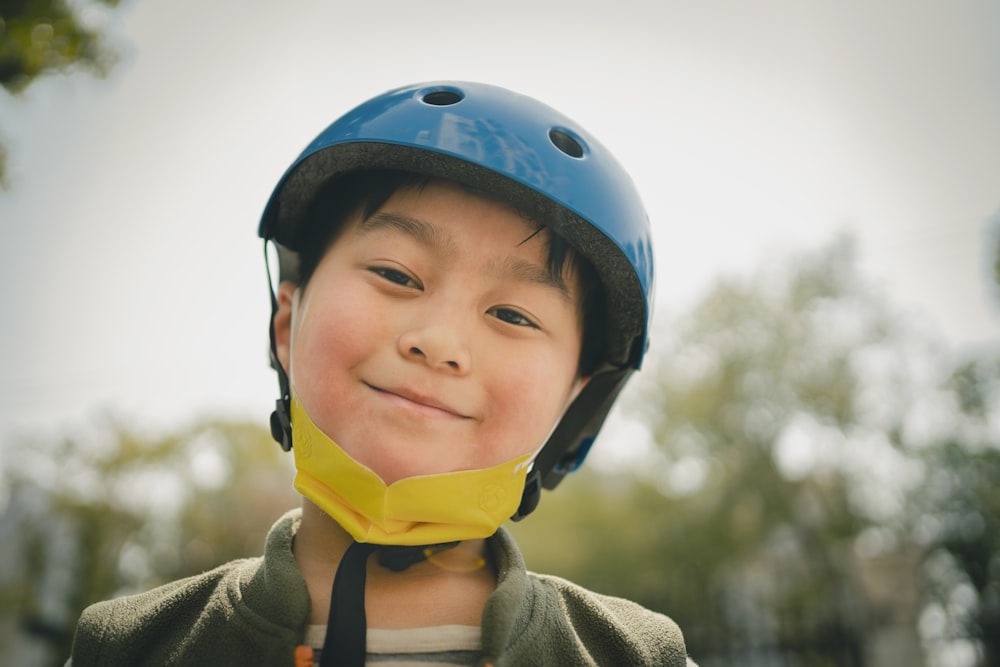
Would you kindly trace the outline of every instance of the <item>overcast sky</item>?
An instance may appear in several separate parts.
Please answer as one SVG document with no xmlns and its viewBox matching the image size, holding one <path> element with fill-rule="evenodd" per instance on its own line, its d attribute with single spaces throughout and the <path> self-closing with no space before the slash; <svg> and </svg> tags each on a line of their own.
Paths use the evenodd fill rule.
<svg viewBox="0 0 1000 667">
<path fill-rule="evenodd" d="M 720 272 L 744 272 L 797 251 L 822 246 L 843 230 L 857 236 L 864 274 L 902 308 L 956 346 L 999 340 L 1000 316 L 988 293 L 987 222 L 1000 226 L 1000 3 L 993 1 L 918 2 L 566 1 L 511 0 L 490 4 L 446 1 L 345 3 L 326 0 L 126 0 L 116 12 L 96 15 L 122 59 L 109 78 L 57 77 L 35 83 L 20 99 L 0 94 L 0 130 L 8 148 L 12 187 L 0 196 L 0 275 L 7 290 L 0 344 L 0 431 L 71 425 L 106 410 L 131 421 L 163 425 L 216 413 L 265 419 L 277 391 L 266 361 L 267 293 L 256 223 L 273 184 L 306 143 L 335 117 L 365 98 L 402 84 L 439 79 L 472 79 L 503 85 L 541 99 L 582 123 L 619 156 L 643 192 L 655 231 L 658 309 L 667 315 L 690 306 Z"/>
</svg>

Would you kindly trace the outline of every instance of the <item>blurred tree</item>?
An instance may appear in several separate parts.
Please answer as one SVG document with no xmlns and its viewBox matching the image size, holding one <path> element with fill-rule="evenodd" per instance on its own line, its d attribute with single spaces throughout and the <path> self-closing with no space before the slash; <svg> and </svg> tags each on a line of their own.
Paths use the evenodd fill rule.
<svg viewBox="0 0 1000 667">
<path fill-rule="evenodd" d="M 203 423 L 183 432 L 160 438 L 142 438 L 112 421 L 98 432 L 60 441 L 24 441 L 8 448 L 3 481 L 8 502 L 0 521 L 0 540 L 5 545 L 0 573 L 0 618 L 16 641 L 0 642 L 0 664 L 64 664 L 77 617 L 85 606 L 98 600 L 147 589 L 163 582 L 198 573 L 234 558 L 259 555 L 267 529 L 280 514 L 299 503 L 291 484 L 290 457 L 282 456 L 265 429 L 243 423 Z M 25 660 L 25 651 L 37 659 Z"/>
<path fill-rule="evenodd" d="M 785 266 L 769 267 L 752 281 L 723 281 L 678 329 L 654 369 L 637 405 L 662 453 L 659 475 L 666 493 L 684 498 L 674 521 L 662 532 L 664 560 L 695 567 L 699 581 L 688 577 L 687 584 L 708 592 L 703 609 L 691 609 L 691 627 L 700 628 L 699 616 L 719 619 L 707 636 L 693 638 L 706 649 L 734 643 L 765 654 L 799 651 L 798 645 L 813 647 L 814 657 L 800 656 L 800 664 L 863 664 L 867 620 L 861 616 L 857 588 L 852 585 L 853 540 L 872 521 L 854 503 L 838 449 L 860 425 L 861 350 L 888 345 L 894 331 L 884 305 L 866 291 L 854 268 L 854 244 L 843 238 L 817 254 L 800 257 Z M 719 656 L 727 663 L 737 656 Z"/>
<path fill-rule="evenodd" d="M 111 7 L 116 6 L 120 0 L 86 0 L 70 4 L 65 0 L 5 0 L 0 7 L 0 84 L 8 93 L 19 94 L 40 75 L 51 72 L 64 72 L 75 68 L 84 69 L 103 76 L 115 61 L 113 53 L 106 49 L 99 34 L 82 18 L 90 6 L 100 4 Z M 0 144 L 0 183 L 4 183 L 5 169 L 5 151 Z"/>
<path fill-rule="evenodd" d="M 920 494 L 914 497 L 915 528 L 928 544 L 928 556 L 924 565 L 924 586 L 930 602 L 925 623 L 932 631 L 931 649 L 949 655 L 948 646 L 972 644 L 979 658 L 975 664 L 990 666 L 1000 665 L 1000 451 L 997 440 L 1000 433 L 1000 361 L 991 359 L 973 361 L 962 365 L 949 380 L 963 417 L 961 424 L 940 446 L 929 448 L 924 454 L 929 472 Z"/>
</svg>

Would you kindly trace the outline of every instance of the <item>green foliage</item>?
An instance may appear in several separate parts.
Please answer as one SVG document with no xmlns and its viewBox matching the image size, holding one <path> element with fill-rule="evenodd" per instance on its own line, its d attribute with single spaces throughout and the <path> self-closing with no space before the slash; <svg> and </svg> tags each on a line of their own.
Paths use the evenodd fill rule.
<svg viewBox="0 0 1000 667">
<path fill-rule="evenodd" d="M 101 4 L 111 7 L 116 6 L 119 0 L 91 0 L 74 3 L 74 8 L 64 0 L 5 0 L 0 10 L 0 83 L 7 92 L 13 94 L 21 93 L 36 78 L 46 73 L 65 72 L 74 68 L 83 69 L 103 76 L 115 62 L 115 55 L 105 47 L 100 35 L 81 20 L 81 15 L 90 5 Z M 0 183 L 5 178 L 6 152 L 0 144 Z"/>
<path fill-rule="evenodd" d="M 964 364 L 955 371 L 949 382 L 964 417 L 962 427 L 943 443 L 925 452 L 928 474 L 919 494 L 914 499 L 914 511 L 924 532 L 930 535 L 923 584 L 933 609 L 949 620 L 950 628 L 945 626 L 937 641 L 947 639 L 949 635 L 971 639 L 981 645 L 984 665 L 1000 665 L 1000 453 L 996 440 L 1000 418 L 996 411 L 1000 403 L 1000 360 L 984 359 Z M 956 593 L 964 590 L 973 594 L 964 596 Z"/>
<path fill-rule="evenodd" d="M 11 93 L 21 92 L 32 81 L 45 72 L 65 70 L 73 66 L 81 66 L 103 74 L 113 62 L 113 55 L 105 49 L 98 34 L 81 23 L 78 13 L 70 8 L 64 0 L 7 0 L 0 14 L 0 84 Z M 109 6 L 118 5 L 118 0 L 95 0 Z"/>
<path fill-rule="evenodd" d="M 113 421 L 92 433 L 62 440 L 23 441 L 8 447 L 4 483 L 10 500 L 0 523 L 0 535 L 5 536 L 4 568 L 0 569 L 0 618 L 20 618 L 21 626 L 46 642 L 54 664 L 62 664 L 68 656 L 72 630 L 80 612 L 87 604 L 198 573 L 232 559 L 261 554 L 264 536 L 276 517 L 299 502 L 291 486 L 291 465 L 264 428 L 242 423 L 203 423 L 182 432 L 161 437 L 141 437 Z"/>
</svg>

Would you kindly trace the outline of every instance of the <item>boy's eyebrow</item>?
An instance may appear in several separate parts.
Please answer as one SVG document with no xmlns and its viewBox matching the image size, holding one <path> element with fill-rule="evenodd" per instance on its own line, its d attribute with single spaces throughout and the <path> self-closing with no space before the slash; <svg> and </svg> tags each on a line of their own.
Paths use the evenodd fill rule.
<svg viewBox="0 0 1000 667">
<path fill-rule="evenodd" d="M 427 222 L 418 218 L 379 211 L 362 220 L 360 224 L 360 230 L 366 234 L 387 228 L 399 231 L 409 236 L 422 245 L 429 247 L 437 246 L 446 247 L 451 245 L 450 241 L 434 226 Z"/>
<path fill-rule="evenodd" d="M 516 281 L 536 284 L 555 289 L 567 301 L 571 300 L 570 292 L 564 280 L 546 267 L 538 264 L 511 257 L 501 262 L 489 267 L 490 271 L 502 277 L 508 277 Z"/>
</svg>

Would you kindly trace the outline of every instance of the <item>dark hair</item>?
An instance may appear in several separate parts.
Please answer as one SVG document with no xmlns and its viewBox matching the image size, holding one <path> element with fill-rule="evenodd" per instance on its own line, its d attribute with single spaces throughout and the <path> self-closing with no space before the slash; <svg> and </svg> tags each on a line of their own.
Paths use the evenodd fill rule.
<svg viewBox="0 0 1000 667">
<path fill-rule="evenodd" d="M 352 172 L 333 178 L 322 186 L 309 206 L 304 222 L 292 244 L 298 255 L 297 283 L 306 286 L 325 254 L 338 237 L 347 219 L 357 212 L 365 219 L 376 213 L 395 192 L 404 189 L 423 189 L 433 178 L 411 172 L 391 170 L 367 170 Z M 519 211 L 523 216 L 538 226 L 533 236 L 541 236 L 547 244 L 547 268 L 554 278 L 561 280 L 567 263 L 578 278 L 580 286 L 583 327 L 579 372 L 584 377 L 592 375 L 605 360 L 605 310 L 603 290 L 596 272 L 590 262 L 570 246 L 568 242 L 542 223 Z M 477 195 L 507 204 L 490 193 L 465 188 Z"/>
</svg>

